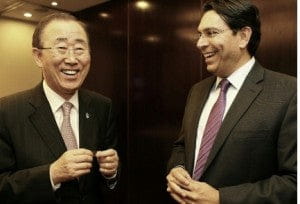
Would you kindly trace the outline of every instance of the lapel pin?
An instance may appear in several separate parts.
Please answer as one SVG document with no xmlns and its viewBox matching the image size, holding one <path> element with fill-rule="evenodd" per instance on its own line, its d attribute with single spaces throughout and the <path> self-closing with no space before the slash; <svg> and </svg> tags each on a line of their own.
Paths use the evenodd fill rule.
<svg viewBox="0 0 300 204">
<path fill-rule="evenodd" d="M 85 114 L 87 120 L 88 119 L 90 118 L 90 114 L 88 113 Z"/>
</svg>

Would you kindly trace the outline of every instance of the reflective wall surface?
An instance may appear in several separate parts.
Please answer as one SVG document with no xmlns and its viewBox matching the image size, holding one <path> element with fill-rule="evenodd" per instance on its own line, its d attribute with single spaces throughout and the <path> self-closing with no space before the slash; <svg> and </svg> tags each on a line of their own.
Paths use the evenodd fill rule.
<svg viewBox="0 0 300 204">
<path fill-rule="evenodd" d="M 167 204 L 170 198 L 166 192 L 166 164 L 171 152 L 173 142 L 177 138 L 180 128 L 187 95 L 193 84 L 209 76 L 202 58 L 196 46 L 196 34 L 200 16 L 201 0 L 151 0 L 147 1 L 133 0 L 111 0 L 97 6 L 73 13 L 80 19 L 86 22 L 90 35 L 92 58 L 91 69 L 83 87 L 96 91 L 113 99 L 118 116 L 120 133 L 119 144 L 119 153 L 122 165 L 120 186 L 118 190 L 118 195 L 111 198 L 105 203 L 138 204 Z M 270 1 L 252 0 L 260 8 L 262 25 L 262 39 L 256 57 L 263 66 L 273 70 L 296 76 L 297 70 L 297 38 L 296 34 L 297 0 L 274 0 Z M 33 69 L 38 69 L 32 66 L 31 57 L 21 58 L 15 56 L 16 48 L 10 45 L 8 40 L 3 40 L 8 32 L 7 27 L 0 45 L 4 53 L 15 53 L 8 56 L 16 58 L 26 73 L 26 66 Z M 20 80 L 27 78 L 28 87 L 34 84 L 32 72 L 29 71 L 27 76 L 17 69 L 18 75 L 5 72 L 6 78 L 1 75 L 4 83 L 11 75 Z M 2 67 L 13 67 L 18 68 L 14 61 L 4 55 L 2 55 Z M 19 55 L 24 57 L 25 48 L 17 50 Z M 39 70 L 36 70 L 36 81 L 40 79 Z M 33 25 L 30 24 L 30 32 L 33 32 Z M 28 50 L 32 49 L 29 42 Z M 7 82 L 3 87 L 6 91 Z"/>
<path fill-rule="evenodd" d="M 112 1 L 75 14 L 89 24 L 92 52 L 92 69 L 85 84 L 87 88 L 97 91 L 112 98 L 115 102 L 119 115 L 121 136 L 120 141 L 120 151 L 123 167 L 119 203 L 138 204 L 166 203 L 168 196 L 166 192 L 166 164 L 171 151 L 173 141 L 175 140 L 179 131 L 187 95 L 192 85 L 209 75 L 206 70 L 199 52 L 195 45 L 196 41 L 195 36 L 197 27 L 199 22 L 201 1 L 197 0 L 182 1 L 178 0 L 154 0 L 150 1 Z M 296 76 L 296 0 L 282 0 L 266 1 L 254 0 L 261 12 L 262 28 L 262 41 L 256 56 L 261 64 L 268 68 Z"/>
</svg>

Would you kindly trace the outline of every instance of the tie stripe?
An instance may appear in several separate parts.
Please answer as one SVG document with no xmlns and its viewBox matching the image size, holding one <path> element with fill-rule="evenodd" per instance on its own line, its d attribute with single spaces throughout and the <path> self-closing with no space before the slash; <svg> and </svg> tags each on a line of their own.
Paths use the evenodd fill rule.
<svg viewBox="0 0 300 204">
<path fill-rule="evenodd" d="M 223 115 L 225 110 L 226 102 L 226 93 L 230 85 L 230 83 L 227 79 L 223 79 L 220 83 L 221 88 L 220 93 L 217 100 L 212 109 L 209 115 L 207 123 L 205 127 L 202 139 L 201 144 L 196 163 L 193 174 L 193 179 L 198 180 L 199 180 L 203 173 L 204 168 L 211 149 L 214 143 L 217 134 L 221 126 L 222 122 Z"/>
</svg>

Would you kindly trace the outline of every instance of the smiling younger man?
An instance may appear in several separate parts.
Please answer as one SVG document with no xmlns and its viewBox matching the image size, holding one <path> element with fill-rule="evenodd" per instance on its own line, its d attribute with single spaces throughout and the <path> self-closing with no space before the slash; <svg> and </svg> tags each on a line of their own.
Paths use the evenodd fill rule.
<svg viewBox="0 0 300 204">
<path fill-rule="evenodd" d="M 30 90 L 0 99 L 0 201 L 6 203 L 85 203 L 89 204 L 96 203 L 102 203 L 106 193 L 115 187 L 119 162 L 118 155 L 115 149 L 116 145 L 115 121 L 113 116 L 111 100 L 101 95 L 80 88 L 89 71 L 91 61 L 88 36 L 83 24 L 70 14 L 58 13 L 43 18 L 38 25 L 33 35 L 33 54 L 36 64 L 42 69 L 43 81 L 38 86 Z M 64 104 L 68 104 L 71 108 L 68 115 L 64 112 Z"/>
<path fill-rule="evenodd" d="M 247 0 L 212 0 L 203 5 L 202 16 L 198 29 L 200 35 L 197 45 L 203 56 L 207 65 L 207 70 L 214 75 L 196 84 L 191 90 L 188 98 L 179 139 L 175 142 L 168 166 L 169 172 L 167 176 L 168 191 L 173 199 L 179 203 L 200 203 L 229 203 L 249 204 L 258 203 L 296 203 L 296 140 L 297 124 L 296 79 L 292 77 L 265 69 L 258 63 L 254 56 L 260 40 L 260 23 L 258 9 Z"/>
</svg>

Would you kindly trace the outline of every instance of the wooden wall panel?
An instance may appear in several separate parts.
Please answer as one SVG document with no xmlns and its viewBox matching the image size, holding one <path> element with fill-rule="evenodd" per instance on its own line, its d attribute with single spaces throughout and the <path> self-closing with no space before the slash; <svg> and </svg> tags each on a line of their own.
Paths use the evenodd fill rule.
<svg viewBox="0 0 300 204">
<path fill-rule="evenodd" d="M 262 24 L 261 28 L 262 30 L 262 37 L 260 46 L 257 52 L 257 57 L 260 62 L 266 67 L 270 69 L 291 75 L 296 76 L 297 72 L 297 8 L 297 4 L 296 0 L 292 0 L 280 1 L 281 0 L 267 1 L 256 0 L 252 1 L 257 5 L 260 10 Z"/>
<path fill-rule="evenodd" d="M 119 114 L 121 135 L 120 139 L 123 167 L 119 203 L 142 204 L 165 203 L 168 196 L 166 192 L 166 164 L 170 154 L 173 142 L 179 131 L 187 94 L 193 84 L 208 76 L 199 52 L 196 47 L 194 37 L 199 22 L 201 1 L 197 0 L 182 1 L 178 0 L 151 0 L 149 10 L 141 10 L 136 7 L 136 1 L 111 1 L 97 7 L 76 14 L 88 23 L 91 34 L 93 57 L 92 69 L 85 84 L 86 87 L 103 93 L 112 98 L 116 103 Z M 254 0 L 261 11 L 262 29 L 262 41 L 257 54 L 257 58 L 265 67 L 296 76 L 296 0 L 290 0 L 282 1 L 278 0 L 268 1 Z M 108 12 L 111 16 L 105 19 L 98 16 L 102 12 Z"/>
</svg>

